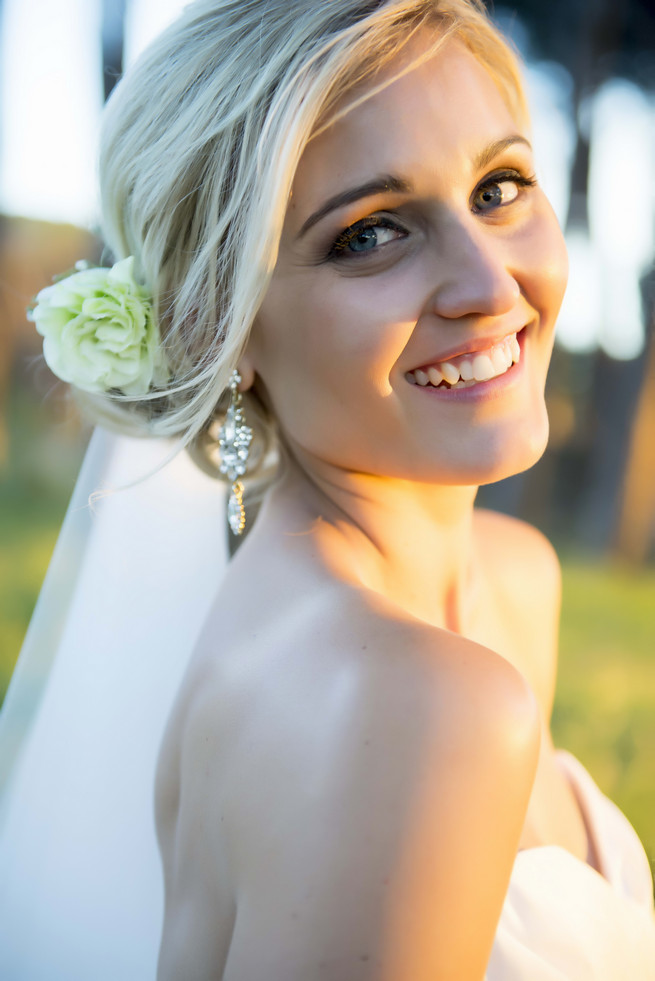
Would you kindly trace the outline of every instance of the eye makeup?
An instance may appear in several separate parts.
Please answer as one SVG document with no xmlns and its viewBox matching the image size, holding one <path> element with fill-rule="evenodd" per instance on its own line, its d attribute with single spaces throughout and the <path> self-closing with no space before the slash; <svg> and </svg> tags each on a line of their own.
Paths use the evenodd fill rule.
<svg viewBox="0 0 655 981">
<path fill-rule="evenodd" d="M 534 175 L 528 176 L 515 169 L 508 169 L 491 174 L 478 184 L 471 198 L 472 205 L 480 213 L 489 213 L 501 207 L 505 207 L 515 201 L 520 196 L 520 189 L 509 201 L 499 200 L 498 195 L 494 195 L 493 191 L 499 188 L 504 184 L 513 184 L 517 189 L 534 187 L 538 183 Z M 480 198 L 482 199 L 479 204 L 474 203 Z"/>
<path fill-rule="evenodd" d="M 339 234 L 330 247 L 325 257 L 328 260 L 338 260 L 346 256 L 353 257 L 362 257 L 377 251 L 381 248 L 393 241 L 406 237 L 408 233 L 398 220 L 388 215 L 373 214 L 359 220 L 346 228 Z"/>
</svg>

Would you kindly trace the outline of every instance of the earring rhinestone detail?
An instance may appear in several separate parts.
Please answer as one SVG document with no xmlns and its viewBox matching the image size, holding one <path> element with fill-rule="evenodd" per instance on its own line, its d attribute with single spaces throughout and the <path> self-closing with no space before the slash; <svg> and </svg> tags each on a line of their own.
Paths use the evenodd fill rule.
<svg viewBox="0 0 655 981">
<path fill-rule="evenodd" d="M 245 527 L 245 510 L 243 500 L 243 485 L 240 479 L 245 473 L 253 434 L 251 428 L 246 425 L 242 404 L 242 397 L 238 387 L 242 379 L 236 368 L 231 375 L 229 384 L 230 390 L 230 401 L 224 421 L 219 432 L 219 445 L 221 461 L 220 472 L 226 475 L 232 483 L 227 509 L 228 523 L 233 534 L 237 536 L 242 534 Z"/>
</svg>

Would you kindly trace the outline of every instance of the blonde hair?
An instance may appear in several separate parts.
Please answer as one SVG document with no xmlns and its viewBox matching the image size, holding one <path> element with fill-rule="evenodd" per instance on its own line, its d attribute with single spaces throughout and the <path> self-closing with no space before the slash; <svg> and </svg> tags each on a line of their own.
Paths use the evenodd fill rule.
<svg viewBox="0 0 655 981">
<path fill-rule="evenodd" d="M 116 258 L 135 255 L 140 273 L 152 295 L 173 380 L 166 388 L 135 399 L 115 394 L 87 399 L 98 418 L 125 431 L 181 437 L 185 445 L 200 436 L 214 416 L 239 358 L 273 272 L 292 181 L 303 149 L 314 133 L 331 122 L 335 108 L 358 85 L 389 64 L 417 31 L 432 26 L 436 43 L 422 57 L 428 57 L 447 37 L 456 36 L 486 66 L 518 123 L 527 120 L 527 111 L 517 62 L 509 46 L 489 20 L 479 0 L 196 0 L 153 44 L 119 84 L 107 108 L 102 136 L 100 168 L 105 238 Z M 260 404 L 256 429 L 272 431 L 270 413 Z M 245 408 L 252 420 L 253 399 Z"/>
</svg>

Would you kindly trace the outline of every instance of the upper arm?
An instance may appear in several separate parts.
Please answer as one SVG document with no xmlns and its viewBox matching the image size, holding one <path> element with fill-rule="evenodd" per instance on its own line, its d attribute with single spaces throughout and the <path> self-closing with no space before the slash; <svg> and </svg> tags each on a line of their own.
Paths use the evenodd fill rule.
<svg viewBox="0 0 655 981">
<path fill-rule="evenodd" d="M 207 718 L 216 716 L 219 705 L 212 686 L 206 686 L 206 697 L 193 697 L 183 688 L 165 733 L 158 760 L 155 800 L 155 815 L 164 876 L 165 896 L 163 925 L 158 962 L 157 981 L 201 981 L 219 977 L 229 945 L 235 910 L 230 866 L 215 829 L 221 825 L 221 804 L 216 783 L 215 733 Z"/>
<path fill-rule="evenodd" d="M 383 685 L 366 681 L 356 709 L 343 723 L 338 744 L 313 754 L 295 775 L 296 792 L 278 796 L 282 803 L 266 811 L 265 793 L 240 817 L 257 831 L 244 836 L 250 851 L 239 866 L 239 904 L 223 981 L 266 977 L 268 981 L 397 981 L 406 977 L 416 981 L 482 981 L 514 860 L 534 775 L 539 739 L 538 713 L 532 694 L 522 677 L 502 660 L 470 643 L 453 639 L 454 653 L 437 664 L 427 658 L 420 671 L 408 671 L 402 657 L 386 673 Z"/>
</svg>

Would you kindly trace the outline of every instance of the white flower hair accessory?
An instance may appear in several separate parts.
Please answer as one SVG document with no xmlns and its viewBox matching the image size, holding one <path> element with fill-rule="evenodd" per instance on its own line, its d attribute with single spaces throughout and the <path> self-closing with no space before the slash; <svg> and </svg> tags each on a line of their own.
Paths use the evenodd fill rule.
<svg viewBox="0 0 655 981">
<path fill-rule="evenodd" d="M 89 267 L 84 263 L 78 263 L 75 271 L 40 291 L 27 315 L 44 339 L 44 357 L 50 369 L 60 378 L 85 391 L 97 393 L 115 390 L 131 396 L 146 394 L 152 385 L 163 384 L 170 377 L 161 346 L 160 333 L 154 317 L 151 299 L 145 287 L 137 282 L 134 275 L 134 256 L 118 261 L 112 268 Z"/>
</svg>

